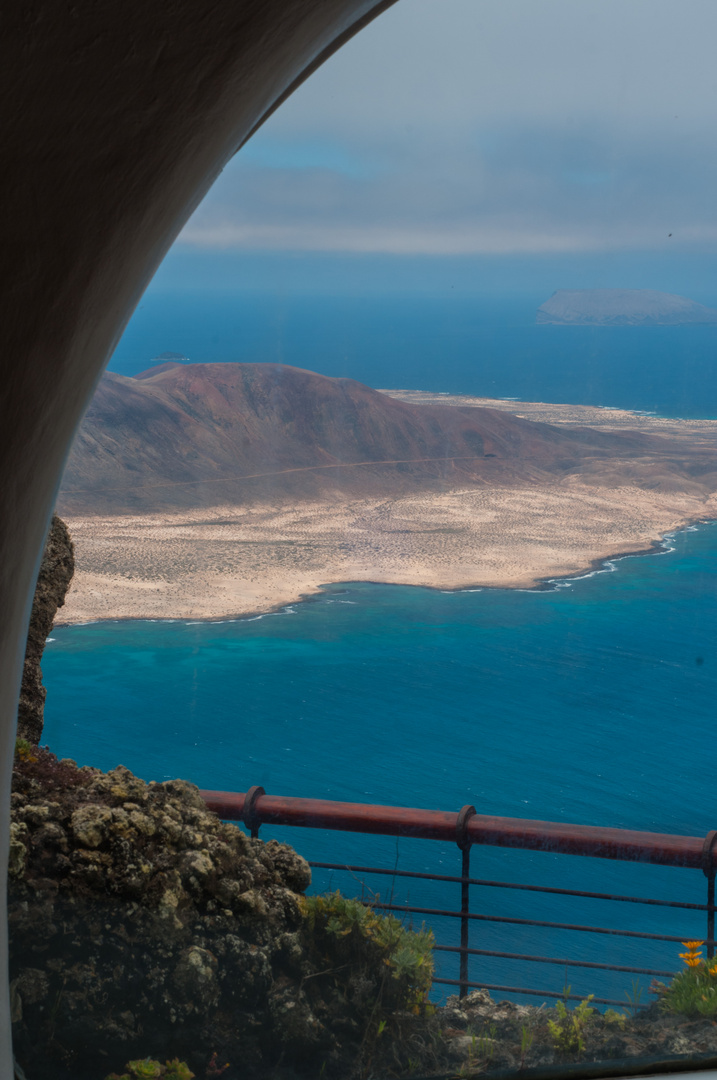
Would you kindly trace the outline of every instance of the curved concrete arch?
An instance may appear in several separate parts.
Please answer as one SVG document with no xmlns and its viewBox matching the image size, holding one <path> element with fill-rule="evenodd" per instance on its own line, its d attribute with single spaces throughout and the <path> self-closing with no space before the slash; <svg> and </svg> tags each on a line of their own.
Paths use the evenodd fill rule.
<svg viewBox="0 0 717 1080">
<path fill-rule="evenodd" d="M 3 302 L 0 414 L 0 802 L 0 1080 L 12 1080 L 8 991 L 5 892 L 10 785 L 18 693 L 32 589 L 61 473 L 74 431 L 110 354 L 146 286 L 175 237 L 231 155 L 306 76 L 343 43 L 396 0 L 124 0 L 15 0 L 13 12 L 5 12 L 0 58 L 0 105 L 3 163 L 0 175 L 0 260 Z"/>
</svg>

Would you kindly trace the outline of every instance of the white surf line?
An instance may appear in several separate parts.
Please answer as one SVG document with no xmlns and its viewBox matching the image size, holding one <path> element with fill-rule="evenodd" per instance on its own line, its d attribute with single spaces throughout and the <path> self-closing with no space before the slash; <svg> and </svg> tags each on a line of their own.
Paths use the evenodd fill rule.
<svg viewBox="0 0 717 1080">
<path fill-rule="evenodd" d="M 529 592 L 538 591 L 554 591 L 558 589 L 570 588 L 576 582 L 588 579 L 601 574 L 619 571 L 618 563 L 632 558 L 651 557 L 674 553 L 677 549 L 675 538 L 679 533 L 699 532 L 699 525 L 706 525 L 714 523 L 713 519 L 707 519 L 697 524 L 693 523 L 678 529 L 665 533 L 660 540 L 656 541 L 653 548 L 640 551 L 623 553 L 613 556 L 609 556 L 602 560 L 602 565 L 586 572 L 569 576 L 543 579 L 543 584 L 551 586 L 550 590 L 538 589 L 516 590 Z"/>
</svg>

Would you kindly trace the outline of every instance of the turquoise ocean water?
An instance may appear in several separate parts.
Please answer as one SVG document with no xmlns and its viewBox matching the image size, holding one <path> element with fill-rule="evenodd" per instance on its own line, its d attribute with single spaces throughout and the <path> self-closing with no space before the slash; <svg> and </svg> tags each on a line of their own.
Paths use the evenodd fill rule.
<svg viewBox="0 0 717 1080">
<path fill-rule="evenodd" d="M 55 629 L 42 663 L 48 692 L 45 739 L 56 752 L 106 769 L 121 762 L 147 780 L 183 776 L 204 787 L 239 791 L 261 783 L 269 793 L 454 810 L 470 802 L 482 813 L 700 835 L 717 826 L 717 774 L 714 745 L 717 686 L 717 524 L 707 523 L 669 538 L 662 553 L 606 563 L 604 571 L 538 591 L 484 590 L 454 593 L 361 583 L 327 587 L 315 598 L 257 619 L 218 623 L 116 622 Z M 474 847 L 471 872 L 479 877 L 705 903 L 705 880 L 700 871 L 687 871 Z M 485 887 L 474 889 L 472 908 L 476 912 L 704 937 L 703 914 Z M 679 946 L 657 942 L 479 922 L 471 930 L 473 948 L 674 969 Z M 310 858 L 458 874 L 458 848 L 439 843 L 278 828 L 261 833 L 286 839 Z M 475 957 L 470 977 L 493 983 L 561 989 L 567 979 L 575 992 L 621 998 L 631 986 L 631 975 Z M 456 907 L 458 886 L 316 872 L 316 889 L 371 890 L 429 907 Z M 457 943 L 455 921 L 434 919 L 438 941 Z M 454 957 L 440 957 L 441 974 L 455 975 Z"/>
</svg>

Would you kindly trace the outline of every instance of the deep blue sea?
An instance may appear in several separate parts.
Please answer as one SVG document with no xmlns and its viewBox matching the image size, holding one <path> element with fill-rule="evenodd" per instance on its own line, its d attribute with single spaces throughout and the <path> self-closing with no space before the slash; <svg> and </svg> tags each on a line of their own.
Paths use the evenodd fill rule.
<svg viewBox="0 0 717 1080">
<path fill-rule="evenodd" d="M 535 325 L 535 309 L 549 296 L 550 289 L 541 293 L 500 296 L 270 296 L 220 292 L 147 292 L 117 348 L 109 368 L 129 376 L 149 367 L 151 359 L 166 351 L 182 353 L 195 362 L 237 361 L 286 363 L 333 376 L 349 376 L 374 387 L 413 389 L 638 409 L 669 416 L 717 417 L 717 325 L 662 327 L 576 327 Z"/>
<path fill-rule="evenodd" d="M 625 558 L 606 565 L 605 571 L 540 591 L 485 590 L 453 593 L 364 583 L 327 587 L 317 598 L 258 619 L 218 623 L 118 622 L 55 629 L 42 663 L 48 690 L 45 737 L 56 753 L 107 769 L 121 762 L 146 779 L 184 776 L 204 787 L 237 791 L 261 783 L 269 793 L 455 810 L 470 802 L 482 813 L 700 835 L 717 826 L 714 738 L 717 695 L 717 525 L 708 523 L 673 536 L 662 554 Z M 705 879 L 700 872 L 474 847 L 471 873 L 483 878 L 705 903 Z M 473 911 L 704 938 L 703 914 L 484 887 L 474 889 Z M 675 970 L 679 945 L 478 921 L 470 930 L 473 948 Z M 299 830 L 264 830 L 261 835 L 282 837 L 313 859 L 459 874 L 459 850 L 450 844 Z M 490 983 L 561 990 L 567 981 L 575 992 L 623 999 L 632 975 L 475 957 L 470 977 Z M 315 887 L 370 891 L 431 907 L 457 906 L 459 887 L 357 875 L 316 874 Z M 457 944 L 456 921 L 433 919 L 438 941 Z M 456 960 L 448 954 L 438 957 L 441 974 L 456 976 Z M 639 976 L 646 1001 L 650 976 Z"/>
</svg>

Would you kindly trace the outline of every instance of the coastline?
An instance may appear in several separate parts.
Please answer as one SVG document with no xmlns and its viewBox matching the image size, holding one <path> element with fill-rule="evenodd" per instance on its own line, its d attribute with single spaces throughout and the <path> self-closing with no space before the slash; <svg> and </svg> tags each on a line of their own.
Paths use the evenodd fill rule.
<svg viewBox="0 0 717 1080">
<path fill-rule="evenodd" d="M 615 469 L 597 468 L 550 483 L 512 487 L 457 488 L 388 498 L 344 498 L 338 491 L 333 500 L 243 506 L 228 504 L 123 516 L 65 514 L 76 546 L 76 576 L 55 625 L 135 619 L 197 621 L 217 621 L 259 618 L 316 596 L 323 587 L 354 582 L 419 586 L 438 590 L 503 589 L 547 590 L 602 570 L 607 562 L 629 556 L 657 553 L 666 535 L 717 516 L 717 492 L 693 481 L 675 491 L 674 478 L 642 471 L 646 458 L 617 461 Z M 669 436 L 677 448 L 714 456 L 717 449 L 717 420 L 667 419 L 621 409 L 480 398 L 405 390 L 382 390 L 387 395 L 416 404 L 436 402 L 459 407 L 486 406 L 547 424 Z"/>
<path fill-rule="evenodd" d="M 188 513 L 139 518 L 69 518 L 80 569 L 55 626 L 117 620 L 230 621 L 264 617 L 316 596 L 323 587 L 356 582 L 418 586 L 447 592 L 474 589 L 520 589 L 544 591 L 606 569 L 605 564 L 625 557 L 658 553 L 668 534 L 717 518 L 717 496 L 666 495 L 635 488 L 605 489 L 558 485 L 549 490 L 459 491 L 387 501 L 359 500 L 340 505 L 310 504 L 290 509 L 271 507 L 245 509 L 221 506 Z"/>
<path fill-rule="evenodd" d="M 60 610 L 52 627 L 82 626 L 102 622 L 116 622 L 149 621 L 153 622 L 220 623 L 246 621 L 254 621 L 268 616 L 281 614 L 298 604 L 309 603 L 325 588 L 356 584 L 379 585 L 412 588 L 420 588 L 443 593 L 454 593 L 509 590 L 535 592 L 551 592 L 575 581 L 586 579 L 596 574 L 609 572 L 608 564 L 631 558 L 668 554 L 671 549 L 664 548 L 666 538 L 674 533 L 684 532 L 694 526 L 716 522 L 717 517 L 695 519 L 666 532 L 664 537 L 655 541 L 647 548 L 619 552 L 593 558 L 589 566 L 569 573 L 536 579 L 529 585 L 504 585 L 471 583 L 451 588 L 428 584 L 408 584 L 403 582 L 363 579 L 359 581 L 343 579 L 323 582 L 311 591 L 305 591 L 287 602 L 280 602 L 268 608 L 188 618 L 169 615 L 149 618 L 133 615 L 100 616 L 83 620 L 63 619 Z"/>
<path fill-rule="evenodd" d="M 507 398 L 492 399 L 470 395 L 448 394 L 412 390 L 380 389 L 380 393 L 410 404 L 437 404 L 461 407 L 487 407 L 528 420 L 569 427 L 587 427 L 609 431 L 640 431 L 650 435 L 658 434 L 690 440 L 691 445 L 700 444 L 714 447 L 717 440 L 717 419 L 689 419 L 660 416 L 640 410 L 632 410 L 609 406 L 596 406 L 549 402 L 516 400 Z"/>
</svg>

